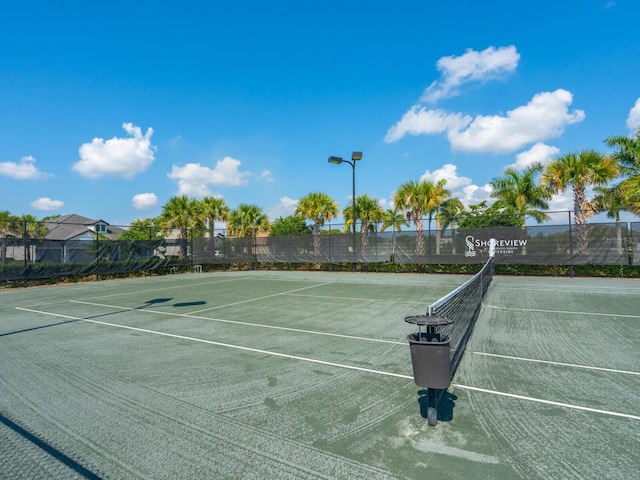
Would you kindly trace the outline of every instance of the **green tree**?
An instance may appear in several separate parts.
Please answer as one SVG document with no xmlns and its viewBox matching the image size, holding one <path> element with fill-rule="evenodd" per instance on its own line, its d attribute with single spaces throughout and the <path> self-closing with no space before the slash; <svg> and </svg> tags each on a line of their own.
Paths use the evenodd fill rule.
<svg viewBox="0 0 640 480">
<path fill-rule="evenodd" d="M 362 255 L 366 255 L 368 251 L 368 237 L 369 228 L 373 226 L 377 222 L 383 221 L 384 217 L 384 212 L 375 199 L 365 194 L 366 195 L 356 196 L 355 207 L 356 221 L 359 219 L 361 223 L 360 227 L 361 239 L 361 249 Z M 344 207 L 342 214 L 345 219 L 344 230 L 346 232 L 352 231 L 353 225 L 353 206 Z"/>
<path fill-rule="evenodd" d="M 200 202 L 194 199 L 189 199 L 186 195 L 171 197 L 165 204 L 159 217 L 159 222 L 165 234 L 173 230 L 178 230 L 181 248 L 180 249 L 180 258 L 186 258 L 188 249 L 187 244 L 190 229 L 202 229 L 204 226 L 204 219 Z"/>
<path fill-rule="evenodd" d="M 527 216 L 531 216 L 539 223 L 549 220 L 549 216 L 543 211 L 549 208 L 547 200 L 551 199 L 551 194 L 544 186 L 540 185 L 537 178 L 542 172 L 544 168 L 541 163 L 535 163 L 520 172 L 512 168 L 507 168 L 501 177 L 494 178 L 490 185 L 494 188 L 490 196 L 497 199 L 499 205 L 521 216 L 523 226 Z"/>
<path fill-rule="evenodd" d="M 156 224 L 155 219 L 148 218 L 144 219 L 136 219 L 129 225 L 128 229 L 123 232 L 119 239 L 129 241 L 144 241 L 161 239 L 160 230 Z"/>
<path fill-rule="evenodd" d="M 207 225 L 209 234 L 209 239 L 213 239 L 215 236 L 215 221 L 226 221 L 228 215 L 230 211 L 224 199 L 211 196 L 202 198 L 201 202 L 202 208 L 202 213 Z"/>
<path fill-rule="evenodd" d="M 455 242 L 455 235 L 457 218 L 464 210 L 464 206 L 461 200 L 457 198 L 447 198 L 440 206 L 436 214 L 437 223 L 440 225 L 440 229 L 443 233 L 447 227 L 451 227 L 452 236 L 452 253 L 456 253 Z M 440 254 L 440 241 L 438 240 L 436 247 L 436 254 Z"/>
<path fill-rule="evenodd" d="M 400 186 L 394 195 L 393 200 L 397 208 L 406 212 L 407 219 L 413 221 L 416 229 L 416 255 L 424 255 L 424 249 L 423 216 L 428 214 L 430 223 L 433 215 L 442 203 L 449 195 L 449 191 L 444 188 L 446 181 L 442 180 L 435 184 L 430 181 L 427 180 L 423 181 L 410 181 L 405 183 Z"/>
<path fill-rule="evenodd" d="M 274 220 L 271 226 L 269 234 L 270 237 L 281 236 L 293 236 L 312 235 L 312 227 L 308 225 L 302 217 L 295 215 L 290 215 L 285 217 L 279 217 Z"/>
<path fill-rule="evenodd" d="M 390 261 L 393 262 L 395 261 L 396 233 L 402 231 L 402 227 L 409 225 L 405 217 L 402 213 L 398 212 L 398 209 L 394 207 L 393 209 L 387 209 L 384 213 L 383 223 L 381 227 L 381 231 L 384 232 L 388 228 L 392 228 L 392 240 L 391 257 Z"/>
<path fill-rule="evenodd" d="M 624 191 L 620 184 L 611 188 L 600 186 L 595 188 L 596 194 L 593 199 L 592 202 L 598 212 L 606 212 L 608 218 L 615 219 L 616 242 L 618 253 L 623 253 L 623 247 L 622 228 L 620 214 L 623 211 L 631 209 Z"/>
<path fill-rule="evenodd" d="M 322 226 L 328 221 L 336 217 L 338 212 L 338 205 L 330 196 L 322 192 L 312 192 L 301 198 L 295 211 L 295 214 L 300 216 L 305 219 L 311 220 L 313 224 L 314 254 L 320 256 L 321 244 L 320 238 Z"/>
<path fill-rule="evenodd" d="M 14 218 L 14 223 L 13 227 L 17 232 L 17 228 L 21 228 L 21 235 L 25 242 L 28 244 L 30 240 L 40 240 L 45 238 L 48 232 L 48 230 L 44 222 L 38 219 L 34 216 L 30 214 L 26 214 L 22 216 Z M 26 248 L 26 261 L 29 262 L 33 261 L 31 248 Z"/>
<path fill-rule="evenodd" d="M 0 211 L 0 263 L 5 264 L 7 257 L 7 237 L 17 235 L 16 231 L 18 231 L 18 217 L 14 216 L 10 212 L 5 210 L 6 211 Z"/>
<path fill-rule="evenodd" d="M 553 193 L 557 193 L 570 188 L 573 192 L 574 220 L 576 227 L 576 240 L 579 253 L 585 253 L 588 246 L 586 223 L 587 218 L 594 213 L 585 194 L 588 187 L 605 185 L 619 175 L 618 163 L 614 158 L 593 150 L 584 150 L 577 153 L 568 153 L 548 164 L 541 179 L 541 184 Z"/>
<path fill-rule="evenodd" d="M 241 203 L 237 208 L 229 213 L 227 221 L 227 227 L 231 234 L 240 237 L 253 237 L 262 232 L 267 232 L 270 227 L 269 221 L 267 215 L 263 213 L 261 208 L 255 205 Z"/>
<path fill-rule="evenodd" d="M 615 149 L 611 156 L 618 161 L 620 168 L 620 173 L 624 177 L 620 184 L 620 192 L 618 192 L 622 197 L 626 206 L 625 210 L 629 210 L 640 216 L 640 126 L 633 137 L 619 136 L 611 136 L 604 141 L 608 146 Z"/>
<path fill-rule="evenodd" d="M 458 224 L 460 229 L 489 228 L 501 227 L 522 226 L 522 221 L 521 216 L 502 207 L 496 203 L 489 206 L 485 200 L 477 204 L 469 206 L 468 210 L 462 211 L 458 217 Z"/>
</svg>

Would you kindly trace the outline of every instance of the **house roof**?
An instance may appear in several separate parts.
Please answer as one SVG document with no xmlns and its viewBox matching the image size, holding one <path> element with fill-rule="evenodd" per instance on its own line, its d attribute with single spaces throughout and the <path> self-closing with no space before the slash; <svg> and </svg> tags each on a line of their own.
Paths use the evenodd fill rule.
<svg viewBox="0 0 640 480">
<path fill-rule="evenodd" d="M 95 225 L 101 224 L 107 226 L 107 232 L 101 232 L 101 234 L 110 239 L 118 239 L 124 231 L 122 228 L 112 226 L 102 220 L 91 219 L 77 214 L 70 214 L 47 220 L 45 225 L 49 231 L 45 238 L 48 240 L 70 240 L 88 234 L 92 236 L 95 232 Z"/>
</svg>

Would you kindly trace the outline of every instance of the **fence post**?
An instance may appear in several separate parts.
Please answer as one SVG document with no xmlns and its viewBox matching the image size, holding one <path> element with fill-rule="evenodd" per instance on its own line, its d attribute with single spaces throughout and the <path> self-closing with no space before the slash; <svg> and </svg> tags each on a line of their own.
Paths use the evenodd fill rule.
<svg viewBox="0 0 640 480">
<path fill-rule="evenodd" d="M 572 229 L 572 224 L 571 211 L 568 211 L 569 225 L 569 241 L 570 263 L 570 278 L 574 278 L 573 263 L 573 250 Z"/>
<path fill-rule="evenodd" d="M 27 229 L 27 220 L 23 220 L 23 233 L 24 253 L 23 252 L 24 259 L 24 287 L 26 288 L 27 286 L 28 272 L 28 267 L 27 256 L 28 252 Z"/>
</svg>

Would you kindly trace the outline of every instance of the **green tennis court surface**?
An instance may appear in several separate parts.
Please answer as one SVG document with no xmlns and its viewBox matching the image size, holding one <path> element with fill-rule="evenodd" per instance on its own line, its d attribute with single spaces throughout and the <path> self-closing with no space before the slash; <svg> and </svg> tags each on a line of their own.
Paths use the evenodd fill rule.
<svg viewBox="0 0 640 480">
<path fill-rule="evenodd" d="M 450 390 L 439 409 L 440 419 L 435 427 L 427 426 L 420 389 L 414 384 L 406 335 L 412 331 L 403 317 L 424 313 L 427 306 L 465 281 L 468 276 L 258 271 L 177 275 L 0 292 L 0 478 L 150 478 L 282 479 L 571 478 L 637 478 L 640 462 L 640 285 L 639 281 L 495 277 Z"/>
</svg>

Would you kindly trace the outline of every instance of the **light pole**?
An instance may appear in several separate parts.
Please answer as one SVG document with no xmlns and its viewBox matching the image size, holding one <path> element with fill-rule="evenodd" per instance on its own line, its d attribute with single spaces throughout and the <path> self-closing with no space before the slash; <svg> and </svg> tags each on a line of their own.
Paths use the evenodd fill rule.
<svg viewBox="0 0 640 480">
<path fill-rule="evenodd" d="M 343 159 L 344 158 L 333 156 L 329 157 L 328 162 L 334 164 L 348 163 L 352 168 L 352 253 L 353 257 L 352 268 L 352 272 L 356 272 L 356 209 L 355 178 L 355 169 L 356 161 L 362 160 L 362 152 L 353 152 L 352 154 L 351 161 Z"/>
</svg>

